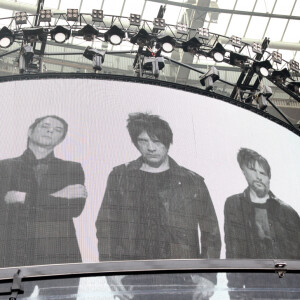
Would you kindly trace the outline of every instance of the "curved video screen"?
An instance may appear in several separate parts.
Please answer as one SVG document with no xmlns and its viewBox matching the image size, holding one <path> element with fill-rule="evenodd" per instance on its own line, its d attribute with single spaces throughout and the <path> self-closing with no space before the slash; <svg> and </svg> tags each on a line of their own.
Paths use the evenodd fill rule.
<svg viewBox="0 0 300 300">
<path fill-rule="evenodd" d="M 6 82 L 0 83 L 1 93 L 0 206 L 0 263 L 1 267 L 124 260 L 219 258 L 277 259 L 300 259 L 300 204 L 299 200 L 300 190 L 300 138 L 285 128 L 255 113 L 214 98 L 170 88 L 130 82 L 86 79 L 44 79 Z M 214 282 L 215 278 L 208 273 L 207 279 Z"/>
</svg>

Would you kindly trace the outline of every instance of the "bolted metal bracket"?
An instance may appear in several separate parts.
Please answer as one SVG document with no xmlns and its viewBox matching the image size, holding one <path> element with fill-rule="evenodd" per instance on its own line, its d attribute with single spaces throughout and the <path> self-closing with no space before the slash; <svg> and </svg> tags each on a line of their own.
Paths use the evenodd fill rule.
<svg viewBox="0 0 300 300">
<path fill-rule="evenodd" d="M 278 262 L 280 263 L 276 263 L 275 266 L 275 272 L 278 274 L 279 278 L 283 278 L 287 270 L 286 267 L 286 263 L 282 262 Z"/>
</svg>

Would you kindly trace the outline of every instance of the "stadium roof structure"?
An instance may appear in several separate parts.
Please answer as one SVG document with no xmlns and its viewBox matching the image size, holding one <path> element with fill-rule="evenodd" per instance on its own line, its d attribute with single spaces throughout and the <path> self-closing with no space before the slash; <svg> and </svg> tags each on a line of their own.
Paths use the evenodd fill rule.
<svg viewBox="0 0 300 300">
<path fill-rule="evenodd" d="M 180 36 L 175 34 L 177 47 L 169 53 L 163 52 L 165 66 L 159 73 L 159 80 L 163 80 L 202 88 L 199 78 L 208 72 L 213 65 L 219 72 L 213 87 L 215 93 L 231 97 L 241 101 L 247 101 L 252 97 L 259 95 L 260 86 L 269 86 L 272 91 L 272 101 L 279 109 L 283 109 L 289 121 L 295 125 L 300 118 L 300 99 L 299 90 L 291 90 L 288 84 L 292 83 L 292 88 L 299 83 L 300 46 L 298 29 L 300 22 L 300 2 L 296 0 L 188 0 L 116 0 L 112 1 L 106 0 L 89 1 L 85 0 L 22 0 L 8 1 L 0 0 L 0 29 L 4 27 L 15 31 L 16 39 L 8 48 L 0 48 L 0 76 L 19 74 L 20 43 L 18 37 L 26 27 L 46 26 L 49 33 L 55 26 L 64 26 L 72 29 L 77 34 L 71 34 L 70 38 L 60 43 L 50 39 L 43 43 L 39 41 L 35 44 L 37 51 L 42 60 L 39 72 L 49 72 L 68 73 L 72 72 L 87 73 L 94 71 L 89 55 L 82 55 L 88 47 L 106 52 L 105 60 L 98 69 L 101 73 L 140 76 L 136 57 L 141 47 L 132 41 L 132 35 L 142 28 L 155 34 L 157 38 L 169 35 L 178 29 L 178 24 L 188 31 Z M 187 43 L 195 36 L 201 44 L 205 44 L 205 37 L 199 39 L 199 30 L 203 28 L 209 32 L 209 43 L 211 49 L 219 42 L 228 52 L 227 61 L 218 62 L 212 58 L 211 52 L 198 52 Z M 275 71 L 287 70 L 292 78 L 283 85 L 271 76 L 257 76 L 254 71 L 250 72 L 254 61 L 270 60 Z M 126 33 L 120 44 L 113 44 L 109 38 L 109 33 L 104 34 L 106 30 L 120 24 Z M 86 37 L 80 30 L 87 24 L 98 27 L 101 37 L 96 34 Z M 232 52 L 248 56 L 250 60 L 250 65 L 234 63 L 236 59 L 231 57 Z M 26 25 L 16 25 L 16 12 L 26 12 Z M 132 26 L 124 23 L 129 22 L 130 14 L 140 15 L 141 25 Z M 68 9 L 78 9 L 78 21 L 66 20 Z M 51 9 L 50 22 L 43 22 L 39 16 L 42 10 Z M 263 56 L 254 51 L 254 42 L 268 52 Z M 97 21 L 93 20 L 92 10 L 102 11 L 103 16 Z M 155 18 L 163 19 L 163 24 L 155 24 Z M 159 51 L 148 48 L 154 57 Z M 293 68 L 291 62 L 296 62 Z"/>
</svg>

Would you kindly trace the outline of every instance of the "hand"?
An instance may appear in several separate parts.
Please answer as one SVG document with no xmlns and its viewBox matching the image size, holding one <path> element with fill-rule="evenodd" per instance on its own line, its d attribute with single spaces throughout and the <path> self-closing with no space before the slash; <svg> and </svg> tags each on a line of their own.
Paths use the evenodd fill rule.
<svg viewBox="0 0 300 300">
<path fill-rule="evenodd" d="M 122 279 L 126 276 L 124 275 L 121 275 L 117 276 L 106 276 L 107 283 L 108 283 L 111 289 L 114 293 L 114 299 L 117 300 L 129 300 L 134 298 L 134 296 L 131 292 L 133 287 L 132 286 L 128 289 L 126 289 L 122 282 Z"/>
<path fill-rule="evenodd" d="M 191 275 L 192 277 L 193 282 L 197 283 L 193 296 L 192 300 L 200 300 L 209 299 L 214 293 L 214 283 L 207 279 L 198 275 Z"/>
<path fill-rule="evenodd" d="M 7 204 L 16 203 L 20 203 L 24 204 L 25 200 L 26 194 L 25 192 L 15 191 L 8 191 L 5 196 L 4 199 Z"/>
<path fill-rule="evenodd" d="M 77 184 L 73 185 L 69 185 L 62 189 L 50 195 L 56 197 L 69 199 L 82 198 L 87 198 L 88 195 L 85 186 L 80 184 Z"/>
</svg>

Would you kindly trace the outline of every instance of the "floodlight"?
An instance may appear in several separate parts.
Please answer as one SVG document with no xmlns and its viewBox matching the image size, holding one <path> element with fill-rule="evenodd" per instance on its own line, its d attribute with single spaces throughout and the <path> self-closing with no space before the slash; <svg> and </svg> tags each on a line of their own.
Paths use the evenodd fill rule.
<svg viewBox="0 0 300 300">
<path fill-rule="evenodd" d="M 64 27 L 59 25 L 60 26 L 57 26 L 53 29 L 50 31 L 51 37 L 51 39 L 58 43 L 63 43 L 68 39 L 69 39 L 71 32 L 72 31 Z"/>
<path fill-rule="evenodd" d="M 269 99 L 272 95 L 272 90 L 269 86 L 265 86 L 265 84 L 260 90 L 258 94 L 258 99 L 257 99 L 259 107 L 259 109 L 264 110 L 267 108 L 268 101 L 266 100 Z"/>
<path fill-rule="evenodd" d="M 242 46 L 241 38 L 236 36 L 232 36 L 231 39 L 231 44 L 234 46 L 241 48 Z"/>
<path fill-rule="evenodd" d="M 0 33 L 0 47 L 3 48 L 7 48 L 13 44 L 14 40 L 14 36 L 13 32 L 6 27 L 5 26 L 1 28 Z"/>
<path fill-rule="evenodd" d="M 28 66 L 32 61 L 34 55 L 34 51 L 33 46 L 32 46 L 28 44 L 23 46 L 20 52 L 19 63 L 19 71 L 20 73 L 24 73 L 26 70 Z"/>
<path fill-rule="evenodd" d="M 192 38 L 186 42 L 183 42 L 182 45 L 183 51 L 188 52 L 194 54 L 196 54 L 198 51 L 201 45 L 201 42 L 195 37 Z"/>
<path fill-rule="evenodd" d="M 78 9 L 67 9 L 67 21 L 78 21 L 79 14 L 78 13 Z"/>
<path fill-rule="evenodd" d="M 135 14 L 130 14 L 130 19 L 129 17 L 130 25 L 140 26 L 141 22 L 141 15 Z"/>
<path fill-rule="evenodd" d="M 272 58 L 274 62 L 281 64 L 282 62 L 282 54 L 276 51 L 273 51 L 272 54 Z"/>
<path fill-rule="evenodd" d="M 224 58 L 226 51 L 224 47 L 219 43 L 217 43 L 215 47 L 209 52 L 209 56 L 213 58 L 216 62 L 221 62 L 225 59 Z"/>
<path fill-rule="evenodd" d="M 205 28 L 199 28 L 198 27 L 197 32 L 200 38 L 207 39 L 209 39 L 209 29 Z"/>
<path fill-rule="evenodd" d="M 286 78 L 290 78 L 291 77 L 290 73 L 287 68 L 285 68 L 281 70 L 274 70 L 271 75 L 271 78 L 277 82 L 277 83 L 281 83 L 283 84 L 285 82 Z"/>
<path fill-rule="evenodd" d="M 84 57 L 92 61 L 93 63 L 93 68 L 96 72 L 98 70 L 101 71 L 102 69 L 102 65 L 104 61 L 105 53 L 105 51 L 103 50 L 98 50 L 88 46 L 85 50 L 83 54 Z"/>
<path fill-rule="evenodd" d="M 130 41 L 131 43 L 139 45 L 141 47 L 148 45 L 151 43 L 151 39 L 152 39 L 148 32 L 144 29 L 140 29 L 138 33 L 130 39 Z"/>
<path fill-rule="evenodd" d="M 299 62 L 298 62 L 294 60 L 290 60 L 289 65 L 291 70 L 296 71 L 294 72 L 299 72 Z"/>
<path fill-rule="evenodd" d="M 113 25 L 105 34 L 104 32 L 104 36 L 106 43 L 108 40 L 111 44 L 116 45 L 122 44 L 121 43 L 122 41 L 125 36 L 125 32 L 115 25 Z"/>
<path fill-rule="evenodd" d="M 242 67 L 243 68 L 245 66 L 248 59 L 248 57 L 244 55 L 238 54 L 240 53 L 230 52 L 230 59 L 229 63 L 234 66 Z"/>
<path fill-rule="evenodd" d="M 103 22 L 103 18 L 104 18 L 103 14 L 103 10 L 101 10 L 93 9 L 92 12 L 92 21 L 95 22 Z"/>
<path fill-rule="evenodd" d="M 186 35 L 188 34 L 188 30 L 187 25 L 179 23 L 176 25 L 176 27 L 177 33 L 180 34 Z"/>
<path fill-rule="evenodd" d="M 51 22 L 52 14 L 51 15 L 51 10 L 47 10 L 49 9 L 45 10 L 40 10 L 40 21 L 43 22 Z"/>
<path fill-rule="evenodd" d="M 298 94 L 299 94 L 300 88 L 300 81 L 293 81 L 287 84 L 287 88 L 293 92 L 294 92 Z"/>
<path fill-rule="evenodd" d="M 167 53 L 171 53 L 174 50 L 176 42 L 175 39 L 170 36 L 165 36 L 157 40 L 157 46 L 162 48 L 163 51 Z"/>
<path fill-rule="evenodd" d="M 216 67 L 214 67 L 214 66 L 210 68 L 208 72 L 201 77 L 200 78 L 200 82 L 202 86 L 205 86 L 206 90 L 212 90 L 213 88 L 213 83 L 217 80 L 219 79 L 219 72 Z"/>
<path fill-rule="evenodd" d="M 161 18 L 155 18 L 153 23 L 153 27 L 154 29 L 163 30 L 165 29 L 165 19 Z"/>
<path fill-rule="evenodd" d="M 253 69 L 259 76 L 266 77 L 269 75 L 269 69 L 273 68 L 269 60 L 264 60 L 266 61 L 255 61 L 252 66 Z"/>
<path fill-rule="evenodd" d="M 258 43 L 255 43 L 255 41 L 252 45 L 252 50 L 253 52 L 258 54 L 262 54 L 262 45 Z"/>
<path fill-rule="evenodd" d="M 16 12 L 15 15 L 15 21 L 17 25 L 26 24 L 27 22 L 27 13 L 25 12 Z"/>
<path fill-rule="evenodd" d="M 143 63 L 142 68 L 145 70 L 151 71 L 155 78 L 158 78 L 159 76 L 159 71 L 164 68 L 165 64 L 164 63 L 164 58 L 162 57 L 145 57 Z"/>
<path fill-rule="evenodd" d="M 98 37 L 99 31 L 97 30 L 92 26 L 88 24 L 74 34 L 78 36 L 83 36 L 84 40 L 89 41 L 95 40 L 94 39 L 97 35 Z"/>
<path fill-rule="evenodd" d="M 42 41 L 45 32 L 44 32 L 43 28 L 24 28 L 23 31 L 24 41 L 28 43 L 32 43 L 38 41 L 38 40 Z"/>
</svg>

